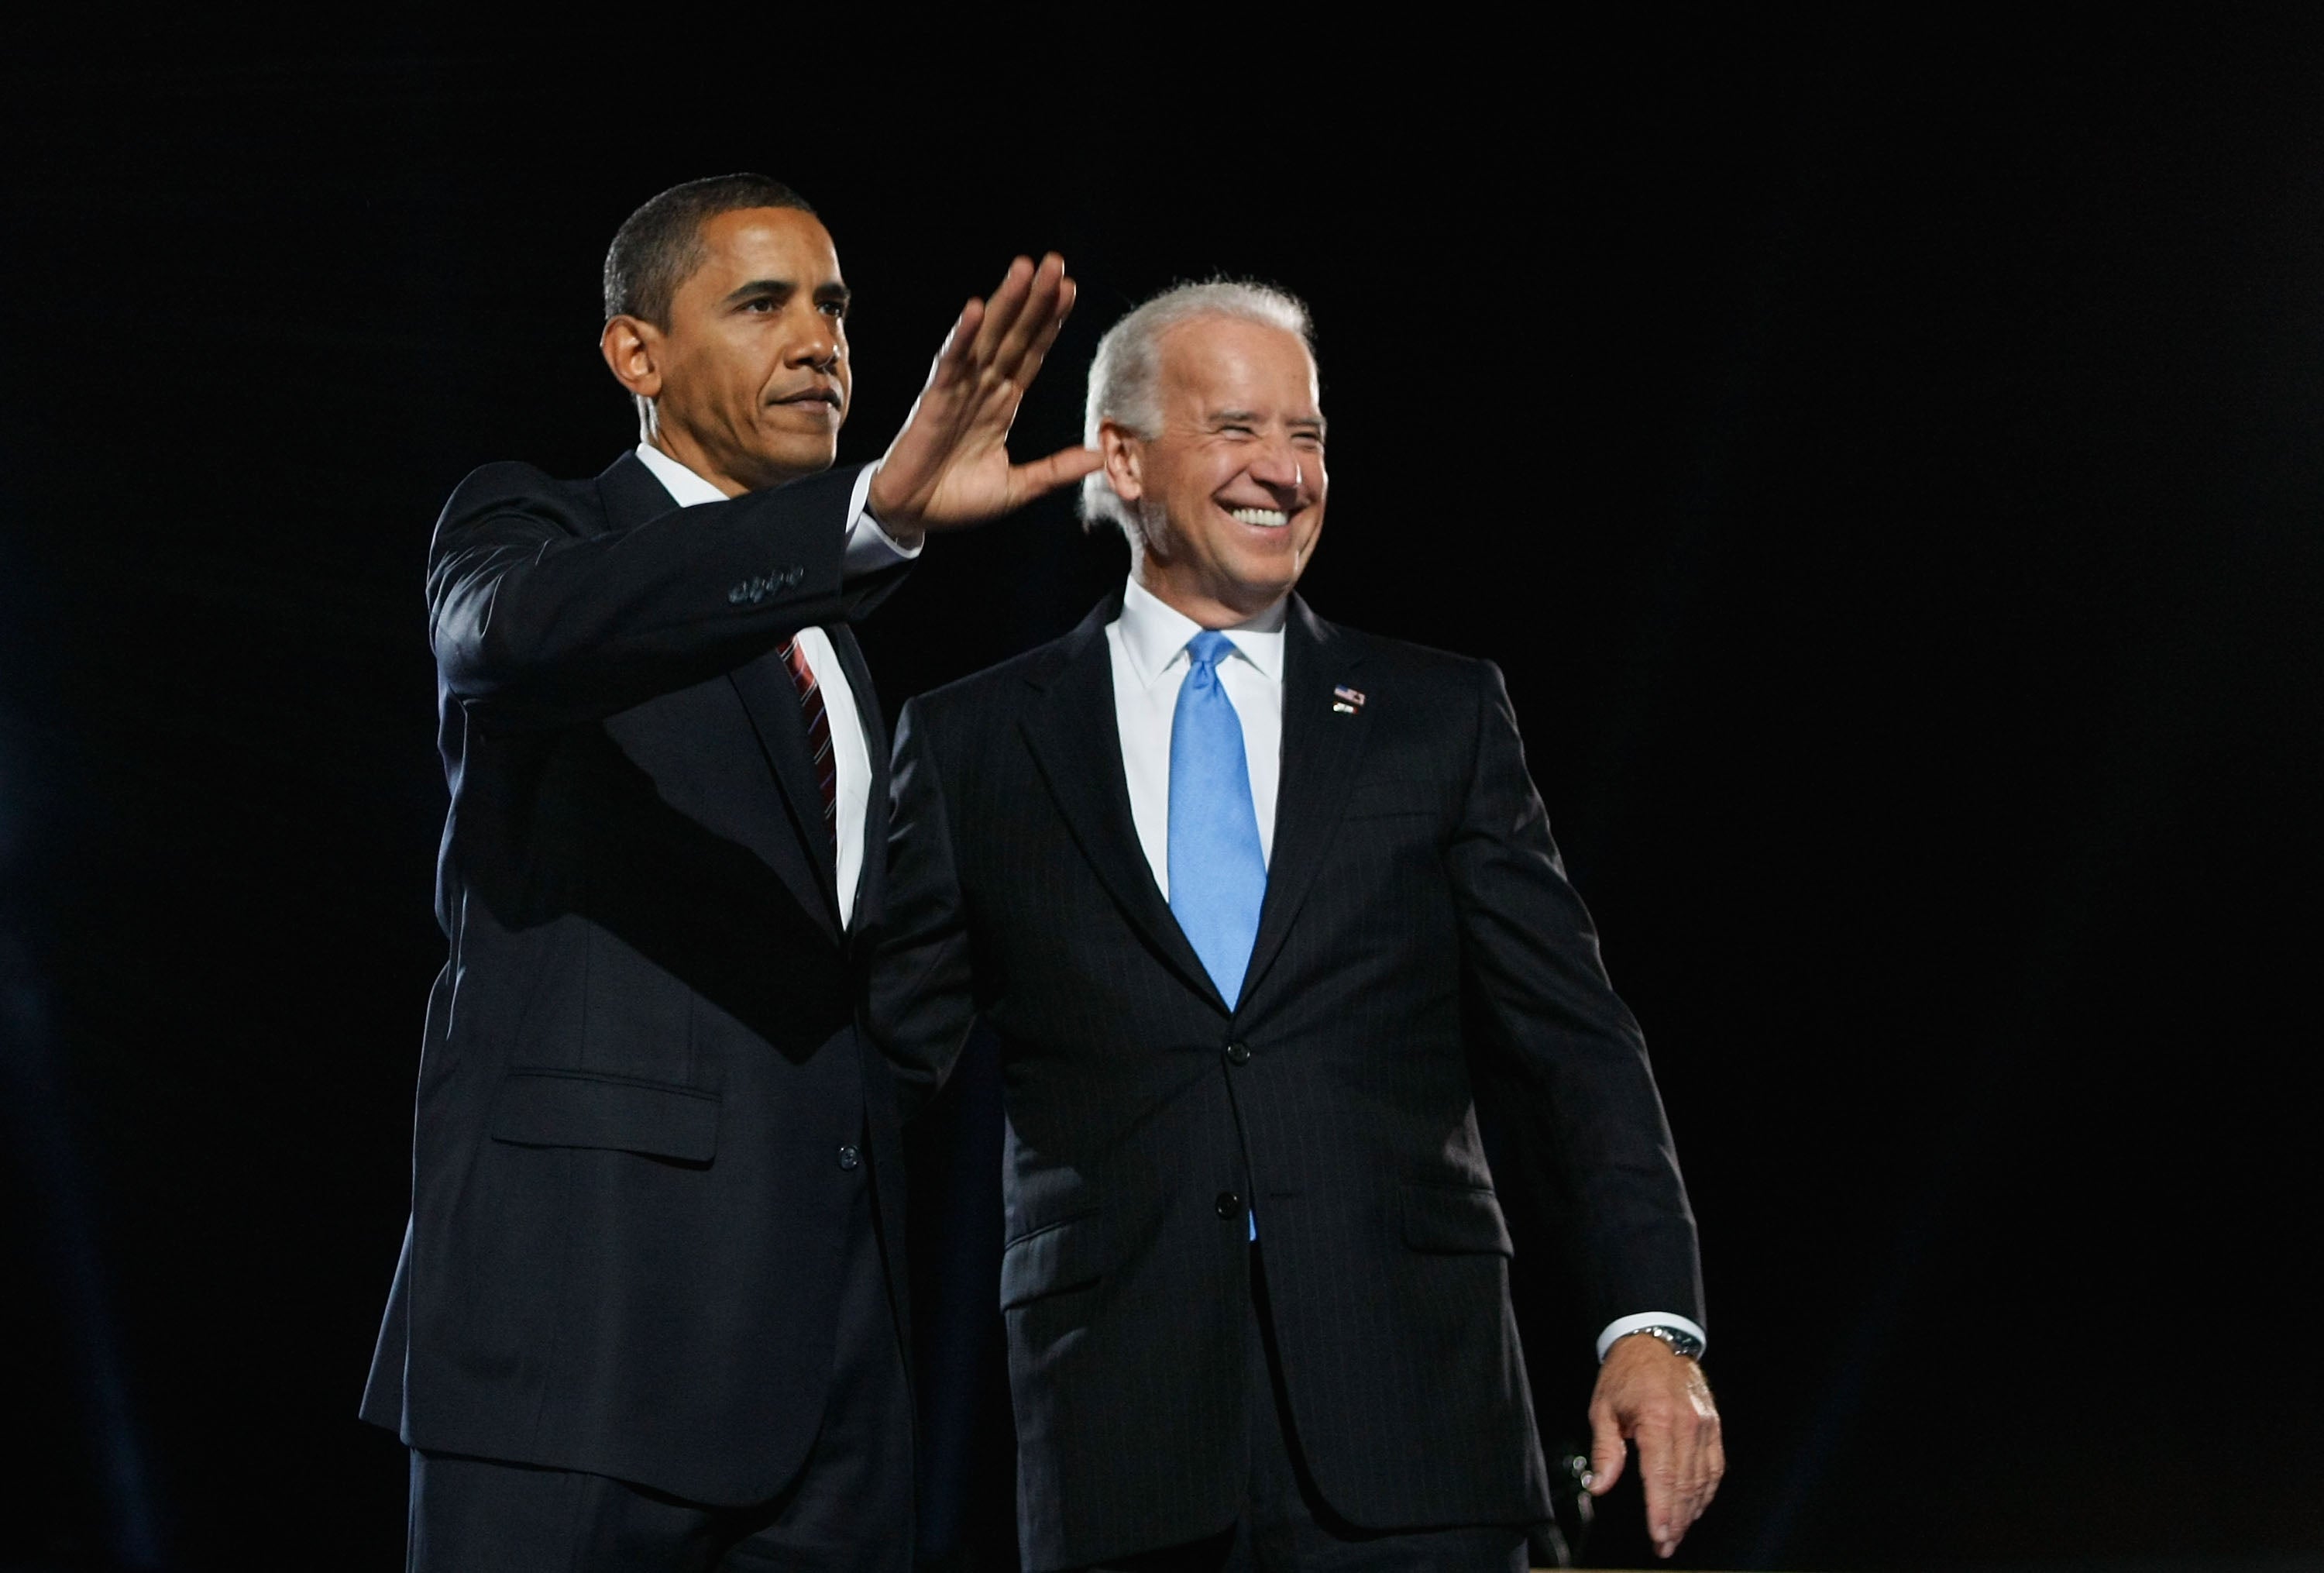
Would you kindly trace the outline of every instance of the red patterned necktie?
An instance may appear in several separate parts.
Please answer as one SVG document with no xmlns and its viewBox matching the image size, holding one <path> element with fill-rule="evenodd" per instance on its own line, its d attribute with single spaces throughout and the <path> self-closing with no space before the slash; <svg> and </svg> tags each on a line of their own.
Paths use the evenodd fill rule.
<svg viewBox="0 0 2324 1573">
<path fill-rule="evenodd" d="M 788 667 L 805 717 L 816 775 L 821 795 L 825 827 L 836 848 L 836 771 L 833 740 L 828 717 L 817 680 L 797 638 L 779 646 L 778 652 Z"/>
</svg>

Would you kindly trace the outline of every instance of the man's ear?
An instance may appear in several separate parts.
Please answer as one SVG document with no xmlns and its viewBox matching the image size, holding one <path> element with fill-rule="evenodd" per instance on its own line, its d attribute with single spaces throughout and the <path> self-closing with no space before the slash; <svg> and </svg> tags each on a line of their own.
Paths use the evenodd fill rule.
<svg viewBox="0 0 2324 1573">
<path fill-rule="evenodd" d="M 613 376 L 632 395 L 649 402 L 659 396 L 663 384 L 659 360 L 663 337 L 660 329 L 641 319 L 627 315 L 616 315 L 607 321 L 601 335 L 601 353 Z"/>
<path fill-rule="evenodd" d="M 1104 473 L 1117 495 L 1126 502 L 1136 503 L 1142 495 L 1142 442 L 1134 432 L 1111 420 L 1101 421 L 1098 444 L 1103 461 Z"/>
</svg>

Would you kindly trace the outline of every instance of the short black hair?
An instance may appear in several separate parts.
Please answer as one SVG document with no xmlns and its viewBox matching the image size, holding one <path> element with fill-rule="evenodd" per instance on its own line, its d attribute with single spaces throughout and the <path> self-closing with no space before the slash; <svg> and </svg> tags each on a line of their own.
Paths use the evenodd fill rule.
<svg viewBox="0 0 2324 1573">
<path fill-rule="evenodd" d="M 708 219 L 724 212 L 759 208 L 783 208 L 815 214 L 812 205 L 788 186 L 762 174 L 742 172 L 692 180 L 664 190 L 638 208 L 619 227 L 607 252 L 602 282 L 606 319 L 626 314 L 666 328 L 674 295 L 702 261 L 701 226 Z"/>
</svg>

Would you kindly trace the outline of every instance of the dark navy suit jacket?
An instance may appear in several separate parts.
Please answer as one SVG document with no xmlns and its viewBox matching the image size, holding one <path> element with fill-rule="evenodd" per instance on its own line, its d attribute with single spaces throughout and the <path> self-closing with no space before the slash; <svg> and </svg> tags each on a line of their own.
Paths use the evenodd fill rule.
<svg viewBox="0 0 2324 1573">
<path fill-rule="evenodd" d="M 439 674 L 441 752 L 451 791 L 437 893 L 450 957 L 429 999 L 416 1111 L 411 1217 L 362 1411 L 417 1448 L 606 1474 L 710 1504 L 766 1498 L 797 1469 L 816 1433 L 833 1364 L 835 1292 L 853 1197 L 875 1174 L 900 1319 L 900 1162 L 893 1083 L 859 1032 L 860 967 L 837 909 L 833 856 L 797 693 L 775 647 L 803 625 L 828 626 L 856 696 L 876 770 L 853 931 L 877 926 L 886 836 L 885 727 L 848 621 L 870 610 L 899 575 L 842 580 L 852 469 L 714 504 L 679 509 L 633 454 L 593 479 L 560 482 L 522 464 L 489 465 L 464 480 L 443 512 L 428 563 L 430 631 Z"/>
<path fill-rule="evenodd" d="M 1123 773 L 1102 606 L 1064 640 L 911 702 L 899 725 L 884 947 L 874 972 L 874 1026 L 914 1101 L 938 1084 L 978 1012 L 1001 1037 L 1008 1124 L 1001 1283 L 1019 1445 L 1020 1536 L 1028 1568 L 1082 1566 L 1212 1534 L 1234 1521 L 1247 1484 L 1245 1323 L 1252 1295 L 1245 1207 L 1253 1203 L 1296 1444 L 1330 1506 L 1358 1526 L 1536 1523 L 1552 1513 L 1508 1283 L 1511 1243 L 1476 1122 L 1480 1085 L 1499 1087 L 1512 1132 L 1562 1172 L 1583 1242 L 1581 1293 L 1600 1321 L 1644 1309 L 1702 1317 L 1694 1226 L 1638 1027 L 1607 980 L 1588 913 L 1564 876 L 1499 671 L 1489 664 L 1334 626 L 1294 599 L 1286 626 L 1280 791 L 1267 894 L 1241 999 L 1222 1000 L 1172 917 L 1139 844 Z"/>
</svg>

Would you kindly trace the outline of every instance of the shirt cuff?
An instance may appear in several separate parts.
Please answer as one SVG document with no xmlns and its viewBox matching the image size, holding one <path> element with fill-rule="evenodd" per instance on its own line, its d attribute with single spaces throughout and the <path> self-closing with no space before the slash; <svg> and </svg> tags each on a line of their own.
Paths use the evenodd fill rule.
<svg viewBox="0 0 2324 1573">
<path fill-rule="evenodd" d="M 875 463 L 865 467 L 856 477 L 849 504 L 847 534 L 842 562 L 842 578 L 875 572 L 917 558 L 925 548 L 925 540 L 908 548 L 896 541 L 868 511 L 869 487 L 880 467 Z"/>
<path fill-rule="evenodd" d="M 1646 1328 L 1658 1326 L 1668 1327 L 1689 1335 L 1707 1349 L 1707 1336 L 1700 1325 L 1683 1316 L 1663 1312 L 1646 1312 L 1621 1317 L 1609 1323 L 1598 1337 L 1596 1347 L 1598 1357 L 1602 1363 L 1616 1340 Z"/>
</svg>

